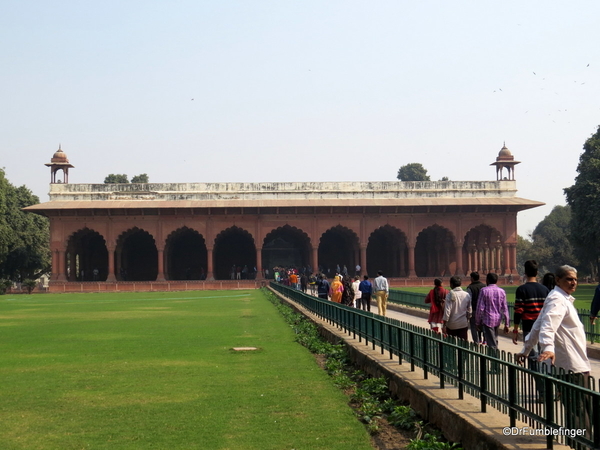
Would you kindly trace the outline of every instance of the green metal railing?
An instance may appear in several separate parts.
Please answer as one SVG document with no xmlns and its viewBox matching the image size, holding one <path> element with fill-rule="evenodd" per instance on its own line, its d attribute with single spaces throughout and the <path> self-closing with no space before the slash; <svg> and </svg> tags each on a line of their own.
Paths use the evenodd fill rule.
<svg viewBox="0 0 600 450">
<path fill-rule="evenodd" d="M 425 310 L 429 310 L 431 304 L 426 304 L 424 301 L 426 295 L 418 293 L 391 289 L 389 293 L 388 301 L 391 302 L 402 305 Z M 584 326 L 587 340 L 591 343 L 600 342 L 600 323 L 593 325 L 590 320 L 590 310 L 578 309 L 578 314 Z M 514 303 L 509 302 L 508 305 L 510 319 L 514 318 Z"/>
<path fill-rule="evenodd" d="M 445 388 L 446 384 L 456 387 L 459 400 L 467 393 L 479 399 L 481 411 L 485 413 L 488 405 L 508 415 L 508 427 L 516 427 L 516 421 L 520 420 L 529 426 L 529 431 L 520 430 L 521 434 L 534 433 L 546 437 L 546 445 L 551 448 L 555 441 L 577 448 L 600 448 L 600 394 L 596 389 L 596 381 L 593 377 L 585 378 L 585 388 L 575 374 L 570 374 L 531 370 L 513 362 L 512 354 L 449 337 L 410 324 L 311 296 L 289 287 L 271 282 L 271 288 L 307 309 L 325 321 L 340 328 L 347 333 L 375 350 L 379 348 L 382 354 L 388 353 L 390 359 L 397 357 L 400 364 L 408 363 L 414 372 L 416 366 L 423 370 L 425 380 L 431 374 L 438 377 L 440 388 Z"/>
</svg>

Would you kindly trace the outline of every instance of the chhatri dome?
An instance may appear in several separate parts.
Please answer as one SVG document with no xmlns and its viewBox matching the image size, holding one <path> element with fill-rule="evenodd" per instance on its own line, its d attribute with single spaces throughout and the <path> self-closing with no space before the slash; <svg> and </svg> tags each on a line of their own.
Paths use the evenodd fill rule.
<svg viewBox="0 0 600 450">
<path fill-rule="evenodd" d="M 63 152 L 60 145 L 59 144 L 59 149 L 55 152 L 51 160 L 51 163 L 69 163 L 66 153 Z M 48 165 L 50 164 L 45 164 Z"/>
<path fill-rule="evenodd" d="M 66 154 L 62 150 L 59 144 L 59 149 L 56 151 L 51 159 L 51 162 L 46 164 L 45 165 L 51 168 L 51 183 L 68 183 L 68 169 L 75 167 L 70 164 Z M 60 170 L 64 171 L 63 172 L 64 181 L 56 180 L 56 174 Z"/>
<path fill-rule="evenodd" d="M 521 163 L 518 161 L 514 161 L 514 157 L 511 152 L 504 144 L 498 155 L 495 162 L 490 165 L 496 165 L 497 176 L 497 180 L 514 180 L 514 165 Z M 508 173 L 507 177 L 503 178 L 502 174 L 505 167 Z"/>
<path fill-rule="evenodd" d="M 514 157 L 510 151 L 506 146 L 504 142 L 504 145 L 500 151 L 497 158 L 497 161 L 502 160 L 514 160 Z"/>
</svg>

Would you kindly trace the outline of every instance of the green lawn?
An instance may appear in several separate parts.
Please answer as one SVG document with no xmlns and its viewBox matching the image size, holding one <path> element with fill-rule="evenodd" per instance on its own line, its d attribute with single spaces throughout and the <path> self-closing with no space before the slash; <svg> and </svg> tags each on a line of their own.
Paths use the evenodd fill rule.
<svg viewBox="0 0 600 450">
<path fill-rule="evenodd" d="M 576 308 L 581 309 L 589 310 L 591 306 L 591 302 L 597 285 L 582 284 L 578 286 L 577 290 L 573 296 L 576 298 L 575 304 Z M 402 291 L 423 293 L 425 296 L 434 286 L 429 287 L 404 287 L 397 289 Z M 506 285 L 501 287 L 507 292 L 507 298 L 509 302 L 514 302 L 514 295 L 518 285 Z M 446 289 L 449 289 L 448 281 L 444 280 Z M 463 285 L 463 289 L 467 289 L 468 283 Z"/>
<path fill-rule="evenodd" d="M 316 364 L 307 350 L 294 342 L 294 334 L 260 291 L 204 291 L 163 293 L 8 295 L 0 296 L 0 448 L 5 449 L 146 449 L 372 449 L 368 434 L 347 405 L 347 399 Z M 240 346 L 260 347 L 258 352 L 235 352 L 230 349 Z"/>
</svg>

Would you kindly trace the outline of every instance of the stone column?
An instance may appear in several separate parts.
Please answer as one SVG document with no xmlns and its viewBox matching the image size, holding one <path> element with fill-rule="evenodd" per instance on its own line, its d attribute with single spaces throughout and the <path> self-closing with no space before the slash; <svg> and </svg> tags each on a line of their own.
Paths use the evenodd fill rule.
<svg viewBox="0 0 600 450">
<path fill-rule="evenodd" d="M 502 271 L 504 276 L 508 276 L 510 273 L 510 262 L 509 249 L 508 244 L 503 244 L 503 266 Z"/>
<path fill-rule="evenodd" d="M 456 269 L 455 275 L 459 276 L 463 276 L 464 274 L 462 256 L 462 245 L 458 242 L 455 246 Z"/>
<path fill-rule="evenodd" d="M 467 255 L 467 273 L 469 274 L 473 271 L 472 264 L 472 253 L 468 248 Z"/>
<path fill-rule="evenodd" d="M 206 280 L 210 281 L 214 281 L 215 280 L 213 272 L 213 248 L 211 247 L 207 247 L 207 274 Z"/>
<path fill-rule="evenodd" d="M 106 281 L 109 282 L 116 282 L 115 269 L 115 247 L 111 247 L 107 249 L 108 251 L 108 273 Z"/>
<path fill-rule="evenodd" d="M 495 264 L 496 268 L 496 272 L 497 274 L 501 274 L 502 273 L 501 264 L 501 253 L 502 249 L 501 245 L 497 245 L 495 248 L 495 252 L 496 260 Z"/>
<path fill-rule="evenodd" d="M 316 274 L 318 271 L 318 249 L 311 245 L 311 254 L 312 260 L 313 272 Z"/>
<path fill-rule="evenodd" d="M 256 277 L 258 278 L 262 278 L 262 248 L 257 247 L 256 250 L 256 266 L 257 270 Z"/>
<path fill-rule="evenodd" d="M 157 276 L 156 281 L 167 281 L 165 280 L 164 271 L 164 249 L 159 247 L 158 252 L 158 272 Z"/>
<path fill-rule="evenodd" d="M 509 244 L 510 262 L 510 273 L 513 274 L 518 274 L 518 272 L 516 266 L 517 266 L 516 259 L 516 244 L 512 243 L 514 244 Z"/>
<path fill-rule="evenodd" d="M 483 248 L 482 253 L 482 258 L 483 260 L 482 267 L 487 275 L 488 272 L 490 272 L 489 255 L 489 249 L 487 246 Z"/>
<path fill-rule="evenodd" d="M 51 254 L 52 258 L 51 265 L 51 274 L 50 279 L 55 281 L 58 277 L 59 251 L 60 250 L 56 249 L 54 250 L 53 250 Z"/>
<path fill-rule="evenodd" d="M 408 250 L 408 261 L 409 277 L 417 277 L 415 269 L 415 246 L 413 245 L 409 245 Z"/>
<path fill-rule="evenodd" d="M 58 251 L 58 271 L 57 280 L 60 281 L 67 281 L 66 274 L 66 254 L 65 250 L 61 249 L 59 250 Z"/>
</svg>

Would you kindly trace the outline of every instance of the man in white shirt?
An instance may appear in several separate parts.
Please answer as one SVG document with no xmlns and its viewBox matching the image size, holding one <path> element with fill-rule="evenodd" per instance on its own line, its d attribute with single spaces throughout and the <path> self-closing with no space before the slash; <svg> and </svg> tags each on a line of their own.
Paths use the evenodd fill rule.
<svg viewBox="0 0 600 450">
<path fill-rule="evenodd" d="M 470 294 L 461 288 L 461 278 L 457 276 L 450 277 L 450 286 L 452 290 L 447 295 L 444 304 L 443 327 L 443 333 L 452 336 L 467 340 L 469 320 L 472 314 L 472 307 Z"/>
<path fill-rule="evenodd" d="M 378 277 L 376 277 L 373 284 L 378 308 L 379 315 L 385 316 L 387 307 L 387 300 L 389 293 L 389 287 L 387 279 L 383 275 L 383 271 L 378 271 Z"/>
<path fill-rule="evenodd" d="M 571 295 L 577 289 L 577 272 L 575 268 L 568 266 L 560 266 L 556 272 L 556 286 L 549 294 L 539 315 L 526 339 L 522 351 L 516 355 L 518 361 L 522 362 L 539 341 L 541 351 L 538 361 L 550 360 L 558 368 L 585 375 L 589 374 L 591 368 L 587 353 L 585 329 L 573 304 L 575 299 Z"/>
<path fill-rule="evenodd" d="M 523 350 L 515 355 L 516 361 L 522 364 L 535 345 L 539 342 L 541 349 L 538 361 L 550 360 L 557 369 L 563 369 L 566 374 L 560 377 L 571 383 L 589 388 L 589 375 L 591 368 L 587 353 L 585 329 L 573 304 L 575 299 L 571 295 L 577 289 L 577 272 L 575 268 L 566 265 L 559 267 L 556 271 L 556 286 L 548 295 L 540 313 L 524 343 Z M 585 429 L 588 437 L 590 430 L 590 413 L 589 406 L 582 396 L 571 396 L 571 390 L 558 388 L 561 400 L 565 405 L 570 403 L 565 416 L 565 427 L 570 428 Z"/>
</svg>

